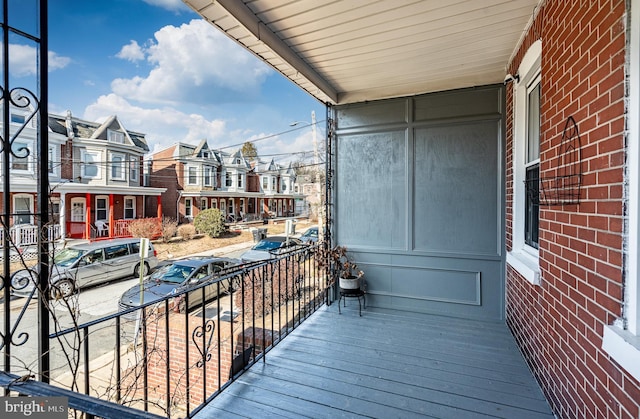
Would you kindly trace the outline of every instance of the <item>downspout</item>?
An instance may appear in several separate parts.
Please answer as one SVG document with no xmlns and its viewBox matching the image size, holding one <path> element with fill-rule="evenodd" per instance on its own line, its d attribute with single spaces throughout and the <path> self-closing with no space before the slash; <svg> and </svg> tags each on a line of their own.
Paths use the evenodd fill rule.
<svg viewBox="0 0 640 419">
<path fill-rule="evenodd" d="M 182 195 L 182 191 L 180 190 L 178 190 L 178 197 L 176 203 L 176 221 L 179 225 L 180 222 L 179 213 L 179 206 L 181 199 Z"/>
</svg>

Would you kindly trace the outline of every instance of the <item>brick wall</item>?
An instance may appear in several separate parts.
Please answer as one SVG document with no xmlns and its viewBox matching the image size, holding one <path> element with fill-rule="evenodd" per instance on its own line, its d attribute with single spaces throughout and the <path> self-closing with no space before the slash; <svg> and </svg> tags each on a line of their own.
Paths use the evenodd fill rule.
<svg viewBox="0 0 640 419">
<path fill-rule="evenodd" d="M 508 71 L 515 75 L 524 53 L 536 39 L 542 39 L 541 156 L 541 176 L 549 175 L 554 164 L 566 119 L 573 115 L 581 133 L 583 178 L 580 205 L 540 207 L 540 254 L 541 286 L 532 285 L 507 265 L 507 322 L 558 417 L 640 418 L 640 385 L 601 350 L 603 327 L 622 315 L 623 227 L 625 48 L 625 4 L 623 0 L 601 1 L 579 1 L 549 0 L 544 3 L 510 65 Z M 507 182 L 506 235 L 507 251 L 512 247 L 513 217 L 513 90 L 507 88 L 507 139 L 506 168 Z"/>
</svg>

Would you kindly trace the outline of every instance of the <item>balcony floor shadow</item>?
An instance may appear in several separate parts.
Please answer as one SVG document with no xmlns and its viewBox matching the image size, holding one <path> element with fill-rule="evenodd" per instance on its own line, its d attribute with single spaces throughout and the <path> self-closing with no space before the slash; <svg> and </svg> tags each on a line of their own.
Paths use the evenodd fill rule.
<svg viewBox="0 0 640 419">
<path fill-rule="evenodd" d="M 348 304 L 339 315 L 336 303 L 321 308 L 268 353 L 264 361 L 260 360 L 199 412 L 194 418 L 277 417 L 301 418 L 342 417 L 407 418 L 411 417 L 464 418 L 492 417 L 515 418 L 554 418 L 549 406 L 504 323 L 479 321 L 367 307 L 359 318 L 357 304 Z"/>
</svg>

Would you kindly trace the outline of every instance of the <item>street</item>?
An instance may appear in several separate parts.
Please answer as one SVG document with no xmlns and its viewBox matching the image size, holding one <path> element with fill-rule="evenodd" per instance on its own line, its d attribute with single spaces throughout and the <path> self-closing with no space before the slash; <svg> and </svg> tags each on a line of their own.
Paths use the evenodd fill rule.
<svg viewBox="0 0 640 419">
<path fill-rule="evenodd" d="M 102 318 L 118 311 L 118 301 L 122 293 L 139 282 L 138 278 L 131 277 L 126 279 L 91 288 L 84 289 L 68 300 L 51 301 L 53 314 L 50 324 L 50 333 L 61 330 Z M 16 329 L 13 335 L 13 343 L 11 347 L 11 372 L 16 374 L 37 373 L 38 369 L 38 319 L 37 300 L 33 299 L 25 309 L 26 298 L 15 298 L 10 302 L 12 327 Z M 115 321 L 110 322 L 101 330 L 92 329 L 90 345 L 90 358 L 94 359 L 113 350 L 114 346 L 113 325 Z M 52 376 L 56 377 L 56 370 L 66 373 L 69 369 L 68 361 L 72 355 L 65 352 L 53 339 L 50 343 Z M 243 246 L 237 246 L 224 252 L 216 251 L 204 252 L 211 254 L 233 258 L 238 258 L 246 249 L 250 243 Z M 79 341 L 83 335 L 75 334 L 65 335 L 66 346 L 79 347 Z M 124 339 L 133 337 L 134 324 L 122 324 L 122 330 L 125 334 Z M 4 318 L 4 305 L 0 305 L 0 312 Z M 20 318 L 19 325 L 15 327 L 15 321 Z M 76 313 L 75 322 L 70 312 Z M 0 326 L 4 335 L 4 324 Z M 4 357 L 0 361 L 4 367 Z M 21 319 L 19 314 L 24 310 Z"/>
</svg>

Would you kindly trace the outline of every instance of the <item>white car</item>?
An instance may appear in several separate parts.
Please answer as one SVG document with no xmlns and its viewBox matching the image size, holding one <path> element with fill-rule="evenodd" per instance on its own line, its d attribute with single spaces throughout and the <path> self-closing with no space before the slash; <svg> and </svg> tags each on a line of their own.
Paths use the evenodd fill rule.
<svg viewBox="0 0 640 419">
<path fill-rule="evenodd" d="M 139 276 L 142 268 L 142 275 L 146 276 L 159 264 L 153 245 L 149 242 L 148 256 L 141 263 L 139 238 L 107 240 L 71 245 L 56 253 L 52 259 L 49 295 L 66 297 L 71 295 L 77 290 L 85 287 L 133 276 Z M 25 297 L 32 294 L 38 279 L 38 272 L 36 268 L 17 271 L 11 281 L 12 287 L 11 294 L 20 297 Z"/>
</svg>

